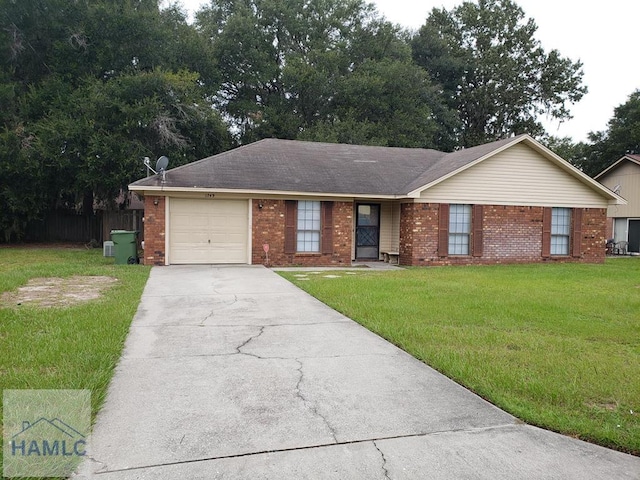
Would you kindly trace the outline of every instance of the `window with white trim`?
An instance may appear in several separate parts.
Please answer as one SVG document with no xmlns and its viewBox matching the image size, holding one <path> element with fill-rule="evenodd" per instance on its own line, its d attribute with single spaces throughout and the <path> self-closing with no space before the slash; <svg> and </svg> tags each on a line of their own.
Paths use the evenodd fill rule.
<svg viewBox="0 0 640 480">
<path fill-rule="evenodd" d="M 321 201 L 299 201 L 297 209 L 297 252 L 305 252 L 320 253 L 321 224 Z"/>
<path fill-rule="evenodd" d="M 449 212 L 449 242 L 448 251 L 449 255 L 469 255 L 470 251 L 470 242 L 472 209 L 471 205 L 463 204 L 451 204 Z"/>
<path fill-rule="evenodd" d="M 567 256 L 570 252 L 571 218 L 571 208 L 564 208 L 554 207 L 552 210 L 551 235 L 551 255 Z"/>
</svg>

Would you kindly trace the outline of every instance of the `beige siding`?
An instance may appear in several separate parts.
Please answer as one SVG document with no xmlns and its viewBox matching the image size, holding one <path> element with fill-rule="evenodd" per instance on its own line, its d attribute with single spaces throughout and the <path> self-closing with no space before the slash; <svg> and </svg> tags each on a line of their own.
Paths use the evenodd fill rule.
<svg viewBox="0 0 640 480">
<path fill-rule="evenodd" d="M 608 207 L 608 217 L 640 218 L 640 166 L 626 160 L 609 173 L 603 177 L 598 179 L 603 185 L 613 190 L 616 185 L 620 185 L 619 195 L 627 200 L 628 205 L 616 205 Z"/>
<path fill-rule="evenodd" d="M 421 201 L 440 203 L 459 203 L 505 205 L 586 207 L 603 208 L 607 207 L 607 199 L 524 144 L 518 144 L 422 192 Z"/>
<path fill-rule="evenodd" d="M 399 252 L 400 227 L 400 203 L 397 202 L 393 204 L 392 210 L 393 214 L 392 233 L 392 242 L 391 247 L 392 251 Z"/>
<path fill-rule="evenodd" d="M 383 202 L 381 206 L 380 233 L 380 252 L 387 252 L 391 251 L 398 252 L 399 246 L 400 214 L 400 204 L 397 202 Z"/>
</svg>

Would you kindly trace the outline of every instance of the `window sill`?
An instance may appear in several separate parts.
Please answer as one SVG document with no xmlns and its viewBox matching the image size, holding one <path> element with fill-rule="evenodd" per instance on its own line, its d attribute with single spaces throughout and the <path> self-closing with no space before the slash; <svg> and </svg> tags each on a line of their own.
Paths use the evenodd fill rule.
<svg viewBox="0 0 640 480">
<path fill-rule="evenodd" d="M 319 252 L 296 252 L 294 255 L 297 257 L 317 257 L 323 255 Z"/>
</svg>

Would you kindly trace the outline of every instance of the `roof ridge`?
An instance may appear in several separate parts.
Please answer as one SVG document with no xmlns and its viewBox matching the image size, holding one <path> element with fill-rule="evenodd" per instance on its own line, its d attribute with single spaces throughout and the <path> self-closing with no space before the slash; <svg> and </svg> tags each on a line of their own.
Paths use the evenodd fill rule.
<svg viewBox="0 0 640 480">
<path fill-rule="evenodd" d="M 397 146 L 375 145 L 369 145 L 335 142 L 331 142 L 307 140 L 289 139 L 266 138 L 246 145 L 253 145 L 266 140 L 275 141 L 294 143 L 303 143 L 313 145 L 322 145 L 340 147 L 345 147 L 361 149 L 382 149 L 387 150 L 391 149 L 398 150 L 421 151 L 435 152 L 442 153 L 447 153 L 436 149 L 421 147 L 403 147 Z"/>
</svg>

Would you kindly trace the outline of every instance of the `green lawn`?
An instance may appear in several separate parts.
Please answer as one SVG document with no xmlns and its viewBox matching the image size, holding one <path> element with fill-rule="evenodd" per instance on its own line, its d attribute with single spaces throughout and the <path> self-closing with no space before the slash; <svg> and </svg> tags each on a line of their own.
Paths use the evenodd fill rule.
<svg viewBox="0 0 640 480">
<path fill-rule="evenodd" d="M 94 275 L 114 277 L 119 280 L 101 298 L 76 306 L 45 308 L 26 305 L 0 306 L 0 388 L 5 389 L 89 389 L 92 393 L 92 411 L 94 418 L 104 399 L 108 384 L 120 355 L 129 327 L 138 305 L 150 268 L 138 265 L 114 265 L 114 258 L 102 258 L 102 250 L 64 249 L 0 248 L 0 293 L 13 291 L 35 277 L 68 277 L 76 275 Z"/>
<path fill-rule="evenodd" d="M 331 272 L 341 278 L 325 278 L 322 273 L 282 272 L 283 276 L 311 294 L 493 403 L 529 423 L 623 451 L 640 455 L 640 258 L 610 259 L 603 265 L 550 264 L 510 266 L 415 268 L 391 272 L 365 272 L 349 275 Z"/>
</svg>

